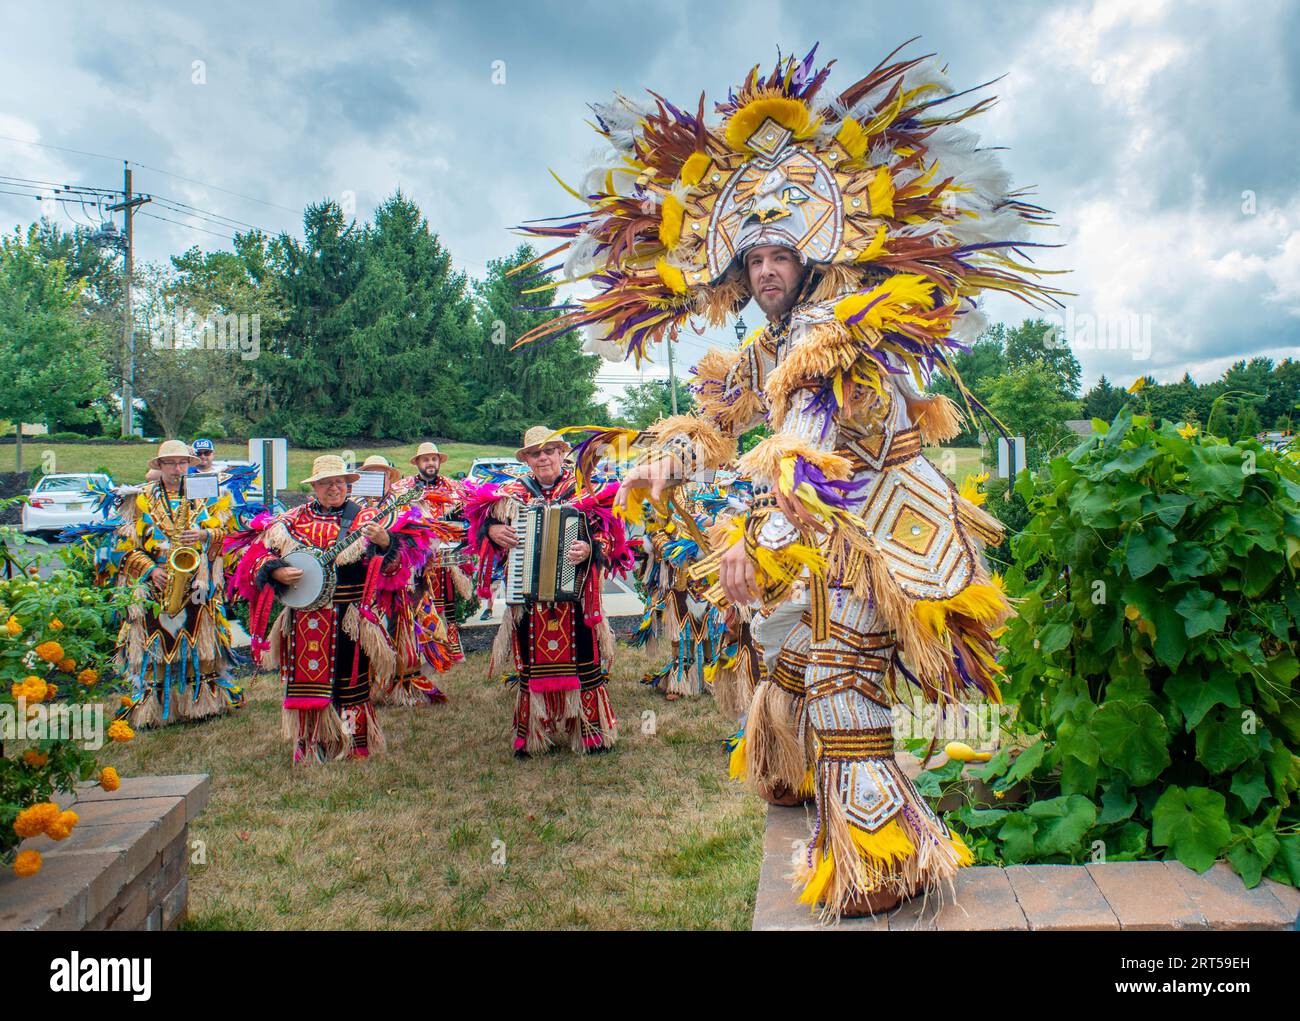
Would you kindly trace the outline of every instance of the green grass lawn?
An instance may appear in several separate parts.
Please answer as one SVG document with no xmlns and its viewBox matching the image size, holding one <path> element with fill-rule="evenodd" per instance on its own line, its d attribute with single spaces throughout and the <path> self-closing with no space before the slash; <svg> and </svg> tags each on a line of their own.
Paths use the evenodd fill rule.
<svg viewBox="0 0 1300 1021">
<path fill-rule="evenodd" d="M 87 472 L 107 470 L 118 483 L 139 483 L 147 471 L 147 462 L 156 452 L 156 446 L 143 444 L 109 444 L 41 443 L 39 436 L 24 440 L 23 467 L 28 471 L 39 465 L 45 466 L 48 472 Z M 440 446 L 441 451 L 450 456 L 443 469 L 450 473 L 467 470 L 476 457 L 513 456 L 515 447 L 462 443 L 449 443 Z M 353 449 L 352 454 L 358 464 L 371 454 L 382 454 L 409 474 L 415 470 L 408 462 L 419 444 L 382 445 Z M 314 451 L 291 447 L 288 453 L 288 478 L 291 489 L 298 488 L 299 480 L 309 476 L 312 459 L 324 453 L 342 453 L 336 450 Z M 215 441 L 217 459 L 247 460 L 247 444 Z M 15 471 L 15 445 L 0 445 L 0 471 Z"/>
<path fill-rule="evenodd" d="M 620 742 L 610 754 L 583 758 L 564 751 L 521 762 L 512 757 L 510 726 L 513 692 L 485 676 L 486 656 L 473 655 L 445 676 L 448 705 L 378 710 L 389 751 L 367 761 L 293 767 L 280 731 L 279 679 L 264 674 L 251 683 L 245 708 L 228 717 L 141 733 L 129 745 L 106 748 L 100 758 L 128 775 L 210 772 L 213 798 L 190 827 L 190 839 L 204 841 L 207 865 L 190 865 L 190 928 L 307 929 L 616 928 L 749 929 L 761 858 L 765 805 L 728 778 L 722 739 L 734 729 L 707 696 L 670 703 L 638 682 L 651 664 L 642 651 L 619 647 L 609 692 L 620 724 Z"/>
<path fill-rule="evenodd" d="M 85 472 L 107 470 L 118 483 L 137 483 L 143 480 L 149 458 L 157 451 L 153 445 L 109 445 L 65 443 L 43 443 L 36 436 L 24 442 L 24 469 L 29 471 L 37 465 L 43 465 L 51 472 Z M 979 473 L 981 450 L 977 448 L 927 448 L 925 454 L 959 483 L 966 475 Z M 467 470 L 476 457 L 513 457 L 514 447 L 449 442 L 439 448 L 450 456 L 444 470 L 450 473 Z M 408 472 L 413 471 L 408 461 L 419 444 L 372 446 L 354 449 L 352 454 L 358 464 L 372 454 L 381 454 Z M 288 455 L 288 476 L 291 489 L 298 488 L 298 480 L 309 476 L 312 458 L 326 452 L 337 453 L 341 451 L 312 451 L 290 447 Z M 247 459 L 247 444 L 216 441 L 217 459 Z M 15 471 L 15 446 L 0 444 L 0 471 Z"/>
</svg>

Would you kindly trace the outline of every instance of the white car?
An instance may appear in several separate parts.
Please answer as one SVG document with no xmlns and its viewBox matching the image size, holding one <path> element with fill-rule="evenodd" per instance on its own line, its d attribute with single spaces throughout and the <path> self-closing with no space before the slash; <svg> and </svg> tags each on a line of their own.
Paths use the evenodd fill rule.
<svg viewBox="0 0 1300 1021">
<path fill-rule="evenodd" d="M 527 473 L 527 467 L 521 462 L 513 458 L 498 458 L 487 457 L 474 459 L 467 476 L 467 481 L 480 482 L 489 477 L 490 470 L 501 471 L 517 476 L 521 476 Z"/>
<path fill-rule="evenodd" d="M 35 486 L 21 512 L 21 531 L 28 534 L 43 532 L 54 534 L 69 525 L 88 524 L 99 518 L 95 508 L 96 499 L 86 488 L 92 480 L 107 488 L 114 485 L 110 477 L 99 473 L 46 474 Z"/>
</svg>

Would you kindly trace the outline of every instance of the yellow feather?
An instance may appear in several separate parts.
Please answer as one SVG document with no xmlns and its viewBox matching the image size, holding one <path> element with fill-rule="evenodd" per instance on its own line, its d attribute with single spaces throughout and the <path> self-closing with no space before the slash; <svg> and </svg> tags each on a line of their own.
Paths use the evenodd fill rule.
<svg viewBox="0 0 1300 1021">
<path fill-rule="evenodd" d="M 693 186 L 699 183 L 707 170 L 710 163 L 710 158 L 707 154 L 700 152 L 695 152 L 684 162 L 679 176 L 682 183 L 688 186 Z"/>
<path fill-rule="evenodd" d="M 856 257 L 855 262 L 867 262 L 875 259 L 884 252 L 887 235 L 887 229 L 883 223 L 877 229 L 872 241 L 867 248 Z"/>
<path fill-rule="evenodd" d="M 675 247 L 680 239 L 681 228 L 684 215 L 684 208 L 680 200 L 671 193 L 665 196 L 661 211 L 661 222 L 659 230 L 660 240 L 669 251 Z"/>
<path fill-rule="evenodd" d="M 821 118 L 812 121 L 809 108 L 801 101 L 785 96 L 770 95 L 752 99 L 728 118 L 725 136 L 728 145 L 735 151 L 748 151 L 747 141 L 761 126 L 763 122 L 769 118 L 791 131 L 796 139 L 806 139 L 821 124 Z"/>
<path fill-rule="evenodd" d="M 656 268 L 661 280 L 676 294 L 687 294 L 687 287 L 683 272 L 678 268 L 667 263 L 666 259 L 661 258 L 656 261 Z"/>
<path fill-rule="evenodd" d="M 729 777 L 734 780 L 746 780 L 748 773 L 746 746 L 746 738 L 742 735 L 729 755 Z"/>
<path fill-rule="evenodd" d="M 869 833 L 854 826 L 850 826 L 850 832 L 856 845 L 866 857 L 888 864 L 900 863 L 916 853 L 916 847 L 895 819 L 891 821 L 875 833 Z"/>
<path fill-rule="evenodd" d="M 876 216 L 887 216 L 892 217 L 894 213 L 893 201 L 895 192 L 892 176 L 887 167 L 881 165 L 868 187 L 869 204 L 872 214 Z"/>
<path fill-rule="evenodd" d="M 849 154 L 852 159 L 859 159 L 866 152 L 869 140 L 860 123 L 852 117 L 846 117 L 836 134 L 836 139 Z"/>
<path fill-rule="evenodd" d="M 552 170 L 548 169 L 551 175 L 567 192 L 580 201 L 585 201 L 585 199 L 565 182 Z"/>
<path fill-rule="evenodd" d="M 799 902 L 814 907 L 820 901 L 834 874 L 833 858 L 829 855 L 825 855 L 808 878 L 804 888 L 799 897 Z"/>
</svg>

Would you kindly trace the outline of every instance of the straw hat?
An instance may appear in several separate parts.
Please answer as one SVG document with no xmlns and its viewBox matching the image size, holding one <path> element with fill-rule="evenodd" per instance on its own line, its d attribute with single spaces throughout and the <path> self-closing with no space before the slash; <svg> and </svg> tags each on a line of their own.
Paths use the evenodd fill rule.
<svg viewBox="0 0 1300 1021">
<path fill-rule="evenodd" d="M 193 454 L 189 446 L 182 441 L 173 439 L 162 442 L 157 453 L 148 463 L 150 467 L 156 469 L 160 467 L 159 461 L 164 458 L 187 457 L 190 465 L 197 465 L 200 461 Z"/>
<path fill-rule="evenodd" d="M 311 476 L 301 481 L 305 484 L 320 481 L 324 479 L 343 476 L 349 483 L 357 481 L 360 477 L 358 472 L 349 469 L 343 458 L 337 455 L 328 454 L 316 457 L 313 461 Z"/>
<path fill-rule="evenodd" d="M 370 455 L 359 468 L 360 471 L 366 471 L 380 469 L 384 470 L 389 476 L 389 481 L 393 482 L 401 478 L 402 474 L 401 470 L 390 462 L 383 455 Z"/>
<path fill-rule="evenodd" d="M 567 452 L 573 448 L 561 437 L 555 435 L 555 431 L 546 426 L 533 426 L 526 431 L 523 438 L 523 444 L 516 452 L 516 459 L 522 459 L 522 455 L 534 451 L 552 441 L 562 444 Z"/>
<path fill-rule="evenodd" d="M 429 442 L 423 442 L 419 446 L 414 456 L 410 459 L 410 463 L 414 465 L 421 456 L 432 455 L 439 457 L 439 467 L 448 460 L 448 455 L 440 452 L 436 444 Z"/>
</svg>

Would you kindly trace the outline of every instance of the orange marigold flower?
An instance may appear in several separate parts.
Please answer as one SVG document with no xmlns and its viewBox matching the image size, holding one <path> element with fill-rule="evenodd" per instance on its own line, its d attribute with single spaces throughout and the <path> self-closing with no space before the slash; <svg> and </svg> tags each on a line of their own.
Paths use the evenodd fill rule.
<svg viewBox="0 0 1300 1021">
<path fill-rule="evenodd" d="M 57 642 L 51 640 L 41 643 L 35 647 L 35 654 L 41 659 L 52 664 L 57 663 L 64 658 L 64 651 L 61 645 Z"/>
<path fill-rule="evenodd" d="M 48 683 L 45 688 L 45 700 L 52 700 L 58 695 L 58 690 L 56 685 L 52 683 Z"/>
<path fill-rule="evenodd" d="M 10 616 L 6 623 L 6 630 L 11 637 L 17 637 L 22 633 L 23 629 L 21 625 L 14 616 Z"/>
<path fill-rule="evenodd" d="M 84 668 L 77 676 L 78 682 L 85 686 L 91 686 L 98 682 L 99 678 L 98 672 L 91 668 Z"/>
<path fill-rule="evenodd" d="M 48 687 L 45 681 L 35 676 L 29 676 L 19 683 L 11 685 L 11 693 L 15 701 L 25 698 L 29 704 L 38 703 L 45 700 L 48 695 Z"/>
<path fill-rule="evenodd" d="M 34 850 L 23 850 L 17 855 L 13 867 L 15 874 L 20 877 L 28 877 L 39 872 L 42 866 L 42 859 L 40 853 Z"/>
<path fill-rule="evenodd" d="M 15 832 L 19 837 L 26 838 L 37 836 L 45 832 L 50 824 L 54 823 L 60 815 L 60 810 L 57 805 L 52 802 L 40 802 L 32 805 L 21 811 L 15 820 L 13 827 Z"/>
<path fill-rule="evenodd" d="M 23 754 L 24 761 L 30 766 L 37 768 L 45 766 L 48 761 L 48 755 L 41 752 L 35 749 L 27 749 Z"/>
<path fill-rule="evenodd" d="M 120 705 L 123 707 L 129 707 L 134 704 L 130 696 L 124 694 L 120 696 Z"/>
<path fill-rule="evenodd" d="M 46 833 L 52 840 L 59 841 L 66 839 L 79 821 L 77 814 L 71 810 L 67 810 L 60 813 L 57 819 L 52 822 L 47 826 Z"/>
<path fill-rule="evenodd" d="M 70 658 L 64 658 L 59 662 L 58 666 L 60 670 L 71 673 L 76 669 L 76 664 L 74 660 Z"/>
<path fill-rule="evenodd" d="M 110 766 L 105 766 L 101 771 L 99 778 L 99 783 L 101 788 L 107 791 L 115 791 L 119 789 L 120 785 L 120 778 L 115 768 Z"/>
<path fill-rule="evenodd" d="M 109 727 L 107 731 L 107 736 L 114 741 L 123 742 L 127 742 L 133 739 L 136 734 L 125 720 L 115 720 Z"/>
<path fill-rule="evenodd" d="M 63 623 L 58 618 L 54 618 L 49 623 L 49 627 L 53 630 L 60 630 L 64 628 Z"/>
</svg>

